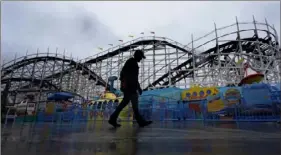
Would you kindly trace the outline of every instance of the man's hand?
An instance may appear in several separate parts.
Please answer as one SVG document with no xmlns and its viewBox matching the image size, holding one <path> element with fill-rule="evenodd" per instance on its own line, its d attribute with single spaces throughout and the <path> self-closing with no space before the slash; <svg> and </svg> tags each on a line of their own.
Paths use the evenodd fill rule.
<svg viewBox="0 0 281 155">
<path fill-rule="evenodd" d="M 142 89 L 139 89 L 138 91 L 140 96 L 142 93 Z"/>
<path fill-rule="evenodd" d="M 142 94 L 142 90 L 140 86 L 139 82 L 137 82 L 137 88 L 140 96 Z"/>
</svg>

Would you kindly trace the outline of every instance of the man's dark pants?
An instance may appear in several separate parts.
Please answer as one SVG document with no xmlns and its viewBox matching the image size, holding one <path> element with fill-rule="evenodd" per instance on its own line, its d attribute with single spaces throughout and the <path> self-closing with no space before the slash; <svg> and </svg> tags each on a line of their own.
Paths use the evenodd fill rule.
<svg viewBox="0 0 281 155">
<path fill-rule="evenodd" d="M 117 107 L 110 117 L 110 119 L 116 121 L 119 114 L 125 106 L 127 106 L 130 101 L 131 101 L 132 106 L 135 117 L 136 120 L 138 124 L 143 123 L 145 121 L 141 115 L 140 114 L 138 108 L 138 96 L 139 96 L 137 92 L 128 92 L 124 91 L 124 93 L 123 91 L 124 97 L 122 101 Z"/>
</svg>

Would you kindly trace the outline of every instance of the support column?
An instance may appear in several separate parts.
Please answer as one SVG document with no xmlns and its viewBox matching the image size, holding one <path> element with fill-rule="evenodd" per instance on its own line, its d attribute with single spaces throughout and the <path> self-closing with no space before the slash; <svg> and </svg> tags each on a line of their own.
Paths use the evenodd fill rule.
<svg viewBox="0 0 281 155">
<path fill-rule="evenodd" d="M 276 56 L 277 64 L 279 64 L 277 68 L 279 73 L 278 76 L 279 74 L 278 79 L 279 83 L 281 80 L 281 50 L 279 46 L 279 39 L 278 34 L 274 26 L 274 25 L 272 26 L 274 31 L 275 37 L 275 43 L 276 41 L 275 45 L 275 49 L 277 53 Z"/>
<path fill-rule="evenodd" d="M 117 89 L 120 89 L 119 85 L 120 86 L 119 82 L 120 80 L 119 81 L 120 75 L 121 70 L 120 72 L 122 63 L 121 61 L 122 61 L 120 57 L 121 57 L 120 50 L 118 53 L 118 57 L 117 64 L 118 62 L 117 66 L 118 64 L 117 69 L 118 67 L 117 74 L 117 79 L 118 77 L 117 82 Z"/>
<path fill-rule="evenodd" d="M 69 68 L 66 70 L 68 70 L 68 74 L 66 75 L 68 75 L 67 84 L 67 89 L 71 92 L 72 92 L 71 85 L 71 73 L 72 75 L 71 65 L 69 65 Z M 73 61 L 72 55 L 70 58 L 71 61 Z M 69 63 L 71 64 L 71 62 Z"/>
<path fill-rule="evenodd" d="M 254 31 L 256 38 L 256 40 L 255 45 L 258 51 L 260 59 L 259 64 L 260 62 L 261 67 L 260 68 L 264 69 L 265 65 L 264 67 L 263 58 L 263 53 L 261 52 L 260 45 L 258 38 L 259 38 L 257 29 L 256 22 L 254 16 L 253 17 L 253 21 L 255 29 Z M 266 78 L 265 79 L 266 81 Z"/>
<path fill-rule="evenodd" d="M 7 84 L 9 86 L 6 86 L 9 91 L 9 89 L 11 85 L 11 81 L 12 83 L 11 78 L 13 78 L 13 76 L 15 72 L 15 70 L 12 70 L 11 75 L 10 73 L 10 78 Z M 16 52 L 13 65 L 15 65 L 16 64 L 17 54 Z M 13 104 L 15 104 L 15 97 L 13 100 Z M 8 103 L 5 103 L 4 107 L 6 107 L 6 104 Z M 7 93 L 7 99 L 9 95 Z M 11 96 L 12 96 L 12 95 L 11 94 Z M 16 98 L 16 95 L 15 96 Z M 7 101 L 7 100 L 6 99 L 6 101 Z"/>
<path fill-rule="evenodd" d="M 171 81 L 171 63 L 170 63 L 170 53 L 168 52 L 168 59 L 169 59 L 168 72 L 169 73 L 169 86 L 171 86 L 172 85 L 172 81 Z M 165 55 L 166 55 L 166 50 L 165 50 Z M 165 56 L 165 61 L 166 61 L 166 56 Z M 167 66 L 167 63 L 165 62 Z M 166 47 L 166 46 L 165 46 Z M 165 49 L 166 49 L 166 48 Z M 167 68 L 167 67 L 166 67 Z"/>
<path fill-rule="evenodd" d="M 150 62 L 148 62 L 148 85 L 149 87 L 151 83 L 150 82 Z"/>
<path fill-rule="evenodd" d="M 177 66 L 179 66 L 179 60 L 178 49 L 176 47 L 176 56 Z M 180 88 L 180 81 L 178 85 Z M 184 78 L 185 80 L 186 81 L 186 78 Z M 186 82 L 185 83 L 186 86 Z M 172 73 L 173 75 L 173 72 Z"/>
<path fill-rule="evenodd" d="M 217 80 L 218 80 L 219 87 L 221 84 L 222 86 L 221 80 L 222 82 L 221 67 L 221 62 L 220 57 L 221 59 L 221 54 L 219 50 L 219 47 L 218 38 L 216 25 L 214 22 L 215 31 L 216 39 L 216 54 L 218 54 L 218 64 L 219 62 L 218 69 L 218 73 L 219 75 Z"/>
<path fill-rule="evenodd" d="M 52 69 L 51 73 L 52 71 L 51 75 L 55 75 L 54 74 L 56 65 L 56 60 L 55 58 L 52 68 Z M 53 80 L 55 79 L 53 78 L 55 77 L 51 76 L 51 84 L 54 85 L 54 81 Z M 56 48 L 56 52 L 55 57 L 57 57 L 58 48 Z"/>
<path fill-rule="evenodd" d="M 63 89 L 63 75 L 65 62 L 63 60 L 62 64 L 62 68 L 60 76 L 60 82 L 59 80 L 60 84 L 60 91 L 64 90 Z M 65 58 L 65 51 L 64 49 L 63 58 L 64 60 Z"/>
<path fill-rule="evenodd" d="M 43 66 L 41 75 L 40 80 L 39 89 L 40 89 L 36 105 L 35 113 L 36 111 L 37 113 L 39 105 L 41 100 L 42 94 L 42 86 L 45 74 L 46 65 L 47 61 L 47 58 L 45 58 Z M 49 47 L 48 50 L 49 52 Z"/>
<path fill-rule="evenodd" d="M 242 58 L 243 60 L 242 54 L 243 50 L 242 47 L 240 34 L 239 25 L 237 17 L 236 18 L 237 32 L 237 36 L 239 51 L 237 52 L 238 54 L 237 58 L 239 59 L 237 61 L 239 62 Z M 240 76 L 239 74 L 239 79 L 238 79 L 239 81 L 243 79 L 244 78 L 243 63 L 239 64 L 238 63 L 238 68 L 239 72 Z"/>
<path fill-rule="evenodd" d="M 77 72 L 77 76 L 76 85 L 75 90 L 76 88 L 75 92 L 77 93 L 77 92 L 81 93 L 80 90 L 80 85 L 81 85 L 80 81 L 80 77 L 83 70 L 82 71 L 83 67 L 82 64 L 79 64 L 79 70 Z M 78 56 L 77 58 L 77 63 L 78 61 Z"/>
<path fill-rule="evenodd" d="M 271 69 L 268 69 L 268 68 L 272 60 L 275 67 L 273 68 L 277 67 L 276 68 L 278 72 L 278 63 L 275 62 L 278 62 L 278 52 L 276 53 L 277 55 L 276 54 L 277 58 L 277 60 L 274 54 L 271 56 L 270 57 L 269 61 L 266 67 L 265 68 L 265 72 L 266 73 Z M 267 47 L 271 50 L 269 51 L 275 52 L 275 48 L 274 50 L 272 43 L 272 39 L 269 32 L 270 32 L 268 23 L 265 17 L 265 21 L 267 29 L 267 38 L 270 39 L 269 43 L 269 47 Z M 277 80 L 280 81 L 279 73 L 277 73 Z M 275 70 L 274 69 L 273 74 L 275 74 Z M 265 74 L 265 78 L 266 78 L 266 74 Z"/>
<path fill-rule="evenodd" d="M 196 80 L 195 73 L 195 59 L 194 48 L 193 35 L 192 33 L 191 37 L 192 43 L 192 59 L 193 73 L 193 84 L 195 84 L 195 78 Z"/>
<path fill-rule="evenodd" d="M 153 81 L 157 80 L 156 79 L 156 72 L 155 59 L 155 43 L 153 40 Z"/>
</svg>

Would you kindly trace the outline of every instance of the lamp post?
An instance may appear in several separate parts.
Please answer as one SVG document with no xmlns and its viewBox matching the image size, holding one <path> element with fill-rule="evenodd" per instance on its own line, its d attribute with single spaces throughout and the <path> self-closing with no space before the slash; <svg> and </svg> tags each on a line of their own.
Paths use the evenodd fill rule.
<svg viewBox="0 0 281 155">
<path fill-rule="evenodd" d="M 102 47 L 98 47 L 99 50 L 103 51 L 103 48 Z"/>
<path fill-rule="evenodd" d="M 132 52 L 131 47 L 130 45 L 130 56 L 132 56 Z M 127 36 L 133 39 L 134 38 L 134 36 L 132 35 Z M 132 39 L 132 44 L 133 42 L 133 41 Z"/>
<path fill-rule="evenodd" d="M 144 38 L 144 32 L 139 33 L 143 36 L 141 37 Z"/>
</svg>

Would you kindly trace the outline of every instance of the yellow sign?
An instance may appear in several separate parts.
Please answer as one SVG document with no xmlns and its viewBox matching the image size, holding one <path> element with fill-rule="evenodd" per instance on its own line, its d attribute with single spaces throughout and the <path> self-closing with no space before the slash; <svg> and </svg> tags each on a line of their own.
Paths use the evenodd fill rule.
<svg viewBox="0 0 281 155">
<path fill-rule="evenodd" d="M 182 93 L 182 99 L 185 100 L 201 100 L 206 98 L 207 96 L 212 95 L 216 95 L 220 92 L 219 91 L 216 87 L 206 87 L 194 86 L 188 89 L 189 90 L 184 90 Z"/>
<path fill-rule="evenodd" d="M 227 107 L 228 106 L 239 103 L 241 98 L 241 96 L 240 91 L 234 88 L 231 88 L 226 91 L 224 96 Z"/>
<path fill-rule="evenodd" d="M 50 102 L 48 103 L 47 103 L 45 112 L 48 114 L 53 114 L 55 111 L 56 110 L 56 106 L 54 102 Z"/>
<path fill-rule="evenodd" d="M 216 112 L 221 110 L 226 107 L 225 106 L 225 105 L 221 99 L 220 95 L 219 94 L 214 96 L 209 96 L 208 99 L 207 108 L 208 112 Z"/>
</svg>

